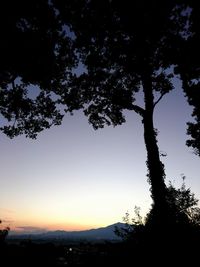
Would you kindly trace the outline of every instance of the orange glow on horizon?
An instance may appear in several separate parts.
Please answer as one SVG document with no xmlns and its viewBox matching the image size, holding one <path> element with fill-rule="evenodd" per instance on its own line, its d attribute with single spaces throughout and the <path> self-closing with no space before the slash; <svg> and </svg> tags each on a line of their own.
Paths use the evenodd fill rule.
<svg viewBox="0 0 200 267">
<path fill-rule="evenodd" d="M 29 222 L 19 221 L 12 222 L 8 223 L 5 223 L 7 222 L 2 223 L 1 228 L 9 227 L 11 231 L 17 232 L 18 233 L 29 232 L 33 231 L 34 232 L 57 231 L 55 230 L 74 231 L 80 231 L 98 228 L 103 227 L 109 225 L 107 224 L 90 224 L 76 223 L 78 222 L 72 223 L 73 222 L 66 223 L 60 222 L 62 223 L 56 222 L 58 223 L 39 223 L 28 221 Z"/>
</svg>

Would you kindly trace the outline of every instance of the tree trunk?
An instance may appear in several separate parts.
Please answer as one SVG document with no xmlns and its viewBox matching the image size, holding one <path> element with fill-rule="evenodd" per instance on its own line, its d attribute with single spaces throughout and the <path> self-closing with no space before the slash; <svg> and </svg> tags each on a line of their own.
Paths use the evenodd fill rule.
<svg viewBox="0 0 200 267">
<path fill-rule="evenodd" d="M 154 128 L 153 119 L 154 102 L 153 91 L 151 82 L 150 75 L 143 77 L 143 87 L 145 103 L 145 109 L 143 117 L 144 135 L 144 139 L 146 147 L 147 153 L 147 162 L 148 174 L 149 182 L 151 186 L 151 191 L 153 202 L 153 207 L 154 223 L 162 225 L 167 223 L 167 197 L 166 199 L 167 189 L 164 181 L 165 175 L 164 166 L 160 159 L 159 150 L 157 143 L 156 132 Z"/>
<path fill-rule="evenodd" d="M 166 186 L 164 181 L 165 175 L 164 166 L 160 159 L 158 145 L 157 146 L 156 134 L 155 130 L 153 126 L 153 119 L 151 115 L 152 114 L 145 113 L 143 122 L 144 128 L 144 139 L 146 147 L 147 153 L 147 165 L 149 173 L 148 174 L 149 181 L 151 185 L 152 198 L 156 206 L 160 206 L 166 197 Z"/>
</svg>

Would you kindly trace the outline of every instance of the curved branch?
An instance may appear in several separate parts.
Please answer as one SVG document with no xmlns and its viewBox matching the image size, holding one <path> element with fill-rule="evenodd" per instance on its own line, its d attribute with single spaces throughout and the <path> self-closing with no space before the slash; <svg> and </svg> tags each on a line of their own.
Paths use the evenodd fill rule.
<svg viewBox="0 0 200 267">
<path fill-rule="evenodd" d="M 133 110 L 137 113 L 143 117 L 144 117 L 145 110 L 141 107 L 137 105 L 133 105 L 133 103 L 131 107 L 132 109 Z"/>
<path fill-rule="evenodd" d="M 163 92 L 157 100 L 157 101 L 154 102 L 153 107 L 154 109 L 157 104 L 158 104 L 165 94 L 167 94 L 167 92 Z"/>
</svg>

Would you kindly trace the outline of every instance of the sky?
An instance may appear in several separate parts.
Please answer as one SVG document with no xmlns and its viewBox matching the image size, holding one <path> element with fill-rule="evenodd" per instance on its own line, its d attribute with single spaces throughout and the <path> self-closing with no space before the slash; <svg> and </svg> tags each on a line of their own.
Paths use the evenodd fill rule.
<svg viewBox="0 0 200 267">
<path fill-rule="evenodd" d="M 102 227 L 121 221 L 127 210 L 133 216 L 134 206 L 140 206 L 142 216 L 150 209 L 151 201 L 149 187 L 146 175 L 147 171 L 145 163 L 146 159 L 146 152 L 143 139 L 143 131 L 140 117 L 133 112 L 126 112 L 127 123 L 114 128 L 110 126 L 96 131 L 88 124 L 87 119 L 81 112 L 76 112 L 73 116 L 67 115 L 61 126 L 53 127 L 40 133 L 35 141 L 22 136 L 11 139 L 0 133 L 0 164 L 1 168 L 0 179 L 0 217 L 3 221 L 3 225 L 10 227 L 12 231 L 31 232 L 42 232 L 48 230 L 81 230 Z M 167 153 L 166 157 L 161 158 L 164 163 L 167 177 L 166 184 L 170 179 L 175 187 L 179 187 L 182 182 L 181 175 L 186 175 L 186 186 L 190 188 L 200 200 L 200 181 L 199 176 L 200 170 L 199 157 L 195 155 L 192 150 L 185 145 L 186 137 L 186 122 L 190 120 L 191 109 L 186 102 L 180 89 L 180 84 L 176 83 L 176 90 L 163 98 L 156 108 L 154 117 L 155 125 L 159 132 L 158 137 L 158 143 L 161 151 Z"/>
</svg>

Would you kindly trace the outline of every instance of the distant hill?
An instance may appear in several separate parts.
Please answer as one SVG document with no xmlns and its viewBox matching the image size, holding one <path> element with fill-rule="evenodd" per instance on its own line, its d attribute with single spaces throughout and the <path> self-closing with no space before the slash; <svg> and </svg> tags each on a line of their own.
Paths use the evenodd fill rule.
<svg viewBox="0 0 200 267">
<path fill-rule="evenodd" d="M 100 228 L 81 231 L 62 231 L 64 230 L 51 231 L 38 234 L 33 234 L 29 233 L 18 235 L 13 234 L 15 233 L 11 233 L 8 238 L 11 239 L 16 239 L 14 238 L 21 239 L 27 239 L 27 238 L 44 240 L 49 239 L 54 239 L 83 240 L 96 240 L 94 241 L 103 240 L 119 240 L 120 238 L 114 233 L 115 227 L 121 228 L 125 226 L 125 224 L 123 223 L 118 223 L 120 222 L 113 224 L 106 227 L 102 227 Z"/>
</svg>

